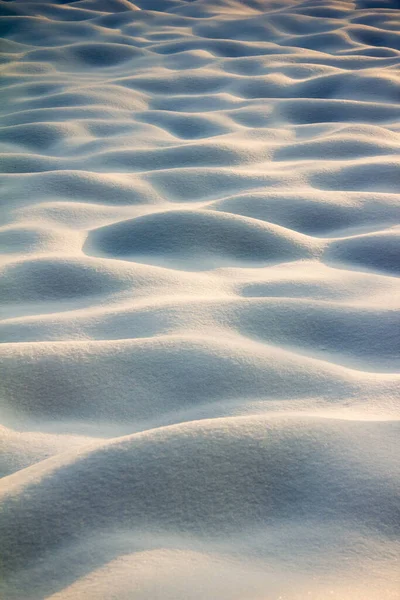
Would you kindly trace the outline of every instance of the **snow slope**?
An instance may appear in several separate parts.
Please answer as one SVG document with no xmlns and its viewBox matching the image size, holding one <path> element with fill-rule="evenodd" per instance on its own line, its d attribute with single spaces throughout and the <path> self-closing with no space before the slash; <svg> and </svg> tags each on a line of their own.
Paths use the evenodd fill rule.
<svg viewBox="0 0 400 600">
<path fill-rule="evenodd" d="M 1 52 L 1 292 L 0 561 L 2 598 L 14 600 L 393 600 L 400 597 L 398 562 L 400 511 L 399 410 L 400 370 L 400 12 L 397 0 L 69 0 L 31 1 L 0 1 Z"/>
</svg>

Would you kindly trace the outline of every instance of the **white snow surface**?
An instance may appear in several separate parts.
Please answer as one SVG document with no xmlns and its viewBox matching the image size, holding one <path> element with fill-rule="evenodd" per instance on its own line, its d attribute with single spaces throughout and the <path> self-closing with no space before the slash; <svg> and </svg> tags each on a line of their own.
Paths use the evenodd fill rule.
<svg viewBox="0 0 400 600">
<path fill-rule="evenodd" d="M 8 0 L 0 2 L 1 50 L 1 268 L 0 595 L 6 600 L 392 600 L 400 598 L 399 568 L 400 484 L 399 438 L 400 342 L 400 6 L 396 0 L 137 0 Z"/>
</svg>

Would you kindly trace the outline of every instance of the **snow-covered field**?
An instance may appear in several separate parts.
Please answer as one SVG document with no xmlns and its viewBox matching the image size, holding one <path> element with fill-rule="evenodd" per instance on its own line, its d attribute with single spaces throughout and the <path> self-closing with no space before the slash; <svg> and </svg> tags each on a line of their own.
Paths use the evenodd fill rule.
<svg viewBox="0 0 400 600">
<path fill-rule="evenodd" d="M 0 533 L 1 597 L 7 600 L 391 600 L 399 599 L 399 530 L 400 250 L 400 8 L 397 0 L 130 0 L 30 1 L 8 0 L 0 3 L 0 25 L 2 34 L 0 160 L 2 197 L 1 248 L 1 501 Z"/>
</svg>

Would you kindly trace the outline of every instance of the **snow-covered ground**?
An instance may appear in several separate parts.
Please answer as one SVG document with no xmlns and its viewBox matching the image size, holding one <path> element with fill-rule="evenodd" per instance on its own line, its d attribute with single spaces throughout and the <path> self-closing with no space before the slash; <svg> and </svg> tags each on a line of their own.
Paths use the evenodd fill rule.
<svg viewBox="0 0 400 600">
<path fill-rule="evenodd" d="M 0 160 L 2 197 L 1 248 L 1 494 L 0 541 L 4 600 L 392 600 L 399 599 L 399 532 L 400 244 L 400 12 L 397 0 L 130 0 L 30 1 L 8 0 L 0 3 L 2 34 Z"/>
</svg>

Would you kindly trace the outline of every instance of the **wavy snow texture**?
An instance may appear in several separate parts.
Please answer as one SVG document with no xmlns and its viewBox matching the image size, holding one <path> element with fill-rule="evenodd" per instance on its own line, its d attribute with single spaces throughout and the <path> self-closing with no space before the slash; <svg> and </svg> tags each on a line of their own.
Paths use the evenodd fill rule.
<svg viewBox="0 0 400 600">
<path fill-rule="evenodd" d="M 399 513 L 400 259 L 399 199 L 400 175 L 400 20 L 397 0 L 9 0 L 0 2 L 1 57 L 0 166 L 2 221 L 0 225 L 1 316 L 0 539 L 0 594 L 8 600 L 267 600 L 394 600 L 398 598 Z"/>
</svg>

